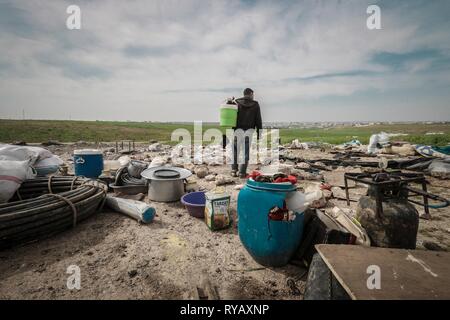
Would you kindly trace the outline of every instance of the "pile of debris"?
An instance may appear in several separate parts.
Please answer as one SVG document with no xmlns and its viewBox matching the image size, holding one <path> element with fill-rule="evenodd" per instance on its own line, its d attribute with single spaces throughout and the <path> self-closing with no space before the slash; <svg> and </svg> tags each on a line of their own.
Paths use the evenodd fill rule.
<svg viewBox="0 0 450 320">
<path fill-rule="evenodd" d="M 110 146 L 98 150 L 103 162 L 99 175 L 90 179 L 76 175 L 77 166 L 89 165 L 89 159 L 74 161 L 73 153 L 60 157 L 43 148 L 24 146 L 0 145 L 0 176 L 14 177 L 0 181 L 0 236 L 0 248 L 8 247 L 36 240 L 70 228 L 102 209 L 104 202 L 112 210 L 126 215 L 142 223 L 151 223 L 158 215 L 156 204 L 180 201 L 191 216 L 202 218 L 212 231 L 232 227 L 233 213 L 237 213 L 238 232 L 243 245 L 260 265 L 278 266 L 288 263 L 310 267 L 316 253 L 315 245 L 324 243 L 416 249 L 419 215 L 415 204 L 424 207 L 423 218 L 432 219 L 430 209 L 446 207 L 450 203 L 443 197 L 428 193 L 426 175 L 442 179 L 450 178 L 450 159 L 447 148 L 428 147 L 392 142 L 387 134 L 381 133 L 371 138 L 370 146 L 365 146 L 356 138 L 340 146 L 301 142 L 297 139 L 280 149 L 279 164 L 269 160 L 253 166 L 250 175 L 243 180 L 230 176 L 228 168 L 223 165 L 232 159 L 229 148 L 225 153 L 222 145 L 210 145 L 197 150 L 181 145 L 174 147 L 155 142 L 138 150 L 125 150 L 122 154 Z M 273 250 L 265 257 L 251 250 L 258 247 Z M 286 255 L 283 245 L 289 245 L 290 255 L 287 260 L 277 256 L 280 251 Z M 251 220 L 249 212 L 258 211 L 261 221 Z M 255 245 L 256 234 L 264 236 Z M 254 234 L 247 237 L 246 232 Z"/>
</svg>

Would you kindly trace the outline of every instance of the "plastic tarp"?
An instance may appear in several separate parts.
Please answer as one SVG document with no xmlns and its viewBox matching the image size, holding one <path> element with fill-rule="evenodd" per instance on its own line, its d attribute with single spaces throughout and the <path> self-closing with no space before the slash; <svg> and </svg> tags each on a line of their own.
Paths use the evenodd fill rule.
<svg viewBox="0 0 450 320">
<path fill-rule="evenodd" d="M 380 132 L 382 133 L 372 135 L 370 138 L 367 152 L 370 154 L 378 153 L 379 150 L 389 145 L 389 135 L 384 132 Z"/>
<path fill-rule="evenodd" d="M 415 148 L 416 152 L 417 152 L 421 155 L 427 157 L 434 157 L 445 158 L 449 157 L 450 153 L 450 146 L 442 147 L 431 146 L 423 145 L 416 145 Z"/>
</svg>

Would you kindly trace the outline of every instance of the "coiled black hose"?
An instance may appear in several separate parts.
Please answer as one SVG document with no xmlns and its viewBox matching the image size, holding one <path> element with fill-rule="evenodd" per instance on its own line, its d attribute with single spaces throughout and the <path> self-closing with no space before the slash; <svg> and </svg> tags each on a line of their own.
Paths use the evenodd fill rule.
<svg viewBox="0 0 450 320">
<path fill-rule="evenodd" d="M 73 227 L 79 222 L 89 217 L 97 211 L 101 209 L 105 200 L 107 189 L 106 185 L 98 181 L 88 179 L 83 177 L 57 176 L 48 178 L 38 178 L 25 181 L 21 186 L 12 201 L 8 203 L 0 204 L 0 249 L 7 248 L 45 238 Z"/>
</svg>

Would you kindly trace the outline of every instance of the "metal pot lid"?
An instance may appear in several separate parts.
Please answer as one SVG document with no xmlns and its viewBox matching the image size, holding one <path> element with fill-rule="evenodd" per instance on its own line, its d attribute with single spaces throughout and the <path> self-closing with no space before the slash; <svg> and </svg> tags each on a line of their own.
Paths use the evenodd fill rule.
<svg viewBox="0 0 450 320">
<path fill-rule="evenodd" d="M 152 180 L 180 180 L 185 179 L 192 175 L 192 172 L 188 170 L 183 168 L 175 167 L 160 166 L 158 167 L 148 168 L 141 173 L 141 176 L 147 179 Z"/>
<path fill-rule="evenodd" d="M 171 169 L 161 169 L 154 171 L 154 177 L 165 179 L 169 179 L 178 178 L 180 177 L 180 173 L 178 171 Z"/>
</svg>

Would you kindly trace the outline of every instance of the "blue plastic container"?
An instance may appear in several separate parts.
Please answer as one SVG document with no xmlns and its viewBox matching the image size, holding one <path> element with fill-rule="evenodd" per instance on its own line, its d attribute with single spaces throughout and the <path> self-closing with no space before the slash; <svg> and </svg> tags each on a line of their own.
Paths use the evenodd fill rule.
<svg viewBox="0 0 450 320">
<path fill-rule="evenodd" d="M 274 267 L 280 267 L 286 265 L 292 257 L 299 245 L 302 239 L 304 220 L 304 213 L 295 213 L 295 219 L 291 221 L 277 221 L 269 219 L 269 211 L 276 206 L 282 209 L 287 192 L 295 191 L 295 187 L 290 184 L 262 183 L 251 180 L 248 180 L 245 187 L 239 192 L 237 205 L 238 217 L 238 231 L 241 242 L 254 259 L 259 263 L 265 266 Z"/>
<path fill-rule="evenodd" d="M 103 170 L 103 155 L 100 150 L 90 149 L 84 149 L 80 150 L 74 150 L 74 170 L 76 176 L 84 176 L 90 178 L 98 178 L 101 174 Z"/>
</svg>

